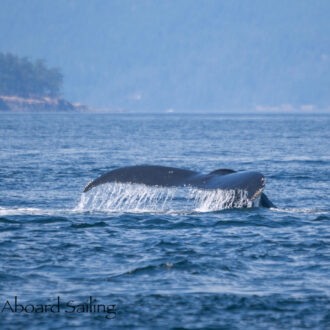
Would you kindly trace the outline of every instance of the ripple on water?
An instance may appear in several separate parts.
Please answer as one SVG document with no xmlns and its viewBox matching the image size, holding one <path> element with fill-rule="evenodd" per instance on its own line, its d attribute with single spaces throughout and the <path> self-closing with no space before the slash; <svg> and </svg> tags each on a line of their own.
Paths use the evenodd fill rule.
<svg viewBox="0 0 330 330">
<path fill-rule="evenodd" d="M 80 229 L 90 228 L 97 227 L 107 227 L 108 225 L 107 223 L 103 221 L 98 221 L 100 222 L 90 223 L 77 223 L 73 224 L 70 226 L 71 228 Z"/>
<path fill-rule="evenodd" d="M 17 295 L 21 301 L 51 303 L 59 294 L 64 301 L 86 302 L 91 294 L 101 303 L 116 304 L 117 320 L 108 321 L 100 314 L 69 315 L 1 313 L 0 329 L 75 328 L 98 329 L 109 328 L 144 329 L 153 328 L 296 329 L 304 328 L 327 329 L 330 323 L 329 233 L 329 116 L 197 115 L 85 115 L 63 113 L 59 115 L 1 114 L 0 132 L 6 132 L 1 142 L 0 163 L 0 243 L 1 251 L 0 274 L 0 302 Z M 183 167 L 206 173 L 218 168 L 232 168 L 236 170 L 259 170 L 267 176 L 266 195 L 280 208 L 266 209 L 250 206 L 235 195 L 186 189 L 147 188 L 140 185 L 105 185 L 82 195 L 83 186 L 91 179 L 115 168 L 151 162 L 162 165 Z"/>
</svg>

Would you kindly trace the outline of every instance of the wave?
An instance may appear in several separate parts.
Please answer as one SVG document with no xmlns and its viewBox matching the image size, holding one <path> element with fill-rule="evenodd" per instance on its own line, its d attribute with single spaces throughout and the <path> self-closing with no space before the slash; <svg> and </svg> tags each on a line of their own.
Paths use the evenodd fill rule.
<svg viewBox="0 0 330 330">
<path fill-rule="evenodd" d="M 8 219 L 4 217 L 0 217 L 0 223 L 7 224 L 16 224 L 20 222 L 14 220 Z"/>
<path fill-rule="evenodd" d="M 13 216 L 19 216 L 23 215 L 32 216 L 49 216 L 49 219 L 41 219 L 40 222 L 55 222 L 66 221 L 66 218 L 64 217 L 59 216 L 59 214 L 64 214 L 64 216 L 73 212 L 72 209 L 45 209 L 41 208 L 25 207 L 4 207 L 0 206 L 0 217 Z"/>
<path fill-rule="evenodd" d="M 101 222 L 91 223 L 87 223 L 83 222 L 85 223 L 72 224 L 71 227 L 72 228 L 80 229 L 96 227 L 105 227 L 108 225 L 103 221 L 99 221 Z"/>
<path fill-rule="evenodd" d="M 329 213 L 329 211 L 316 208 L 271 208 L 271 210 L 278 212 L 284 213 L 288 213 L 305 214 L 310 214 L 321 215 L 325 215 Z"/>
<path fill-rule="evenodd" d="M 161 262 L 153 264 L 142 265 L 125 271 L 111 276 L 106 280 L 110 281 L 114 279 L 120 278 L 124 276 L 143 275 L 152 275 L 158 272 L 177 270 L 187 270 L 192 268 L 197 267 L 197 266 L 186 259 L 184 259 L 179 261 L 165 262 Z"/>
<path fill-rule="evenodd" d="M 205 190 L 188 187 L 172 188 L 153 186 L 148 186 L 140 184 L 111 183 L 96 187 L 88 192 L 81 195 L 80 202 L 74 210 L 76 212 L 96 211 L 109 212 L 130 212 L 134 213 L 145 212 L 164 212 L 168 213 L 184 211 L 185 212 L 211 212 L 233 208 L 253 207 L 259 205 L 259 200 L 252 201 L 247 198 L 247 192 L 240 190 L 232 190 L 226 191 L 218 189 L 216 190 Z"/>
<path fill-rule="evenodd" d="M 54 211 L 36 208 L 31 208 L 27 207 L 21 208 L 13 208 L 1 207 L 0 205 L 0 216 L 21 215 L 43 215 L 48 214 L 50 215 L 54 213 Z"/>
</svg>

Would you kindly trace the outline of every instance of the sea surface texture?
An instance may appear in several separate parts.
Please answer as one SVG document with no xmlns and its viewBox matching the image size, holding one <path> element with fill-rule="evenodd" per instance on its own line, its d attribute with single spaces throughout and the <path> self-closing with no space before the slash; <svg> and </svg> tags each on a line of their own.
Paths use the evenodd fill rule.
<svg viewBox="0 0 330 330">
<path fill-rule="evenodd" d="M 330 207 L 329 203 L 330 153 L 330 115 L 266 115 L 88 114 L 0 114 L 0 329 L 125 328 L 155 329 L 176 328 L 273 329 L 330 328 Z M 261 171 L 266 177 L 265 193 L 278 208 L 267 209 L 251 205 L 242 209 L 245 201 L 232 203 L 230 193 L 183 188 L 167 188 L 125 184 L 105 184 L 82 195 L 83 188 L 89 181 L 110 170 L 138 164 L 151 164 L 185 168 L 206 173 L 221 168 Z M 44 311 L 47 304 L 54 309 Z"/>
</svg>

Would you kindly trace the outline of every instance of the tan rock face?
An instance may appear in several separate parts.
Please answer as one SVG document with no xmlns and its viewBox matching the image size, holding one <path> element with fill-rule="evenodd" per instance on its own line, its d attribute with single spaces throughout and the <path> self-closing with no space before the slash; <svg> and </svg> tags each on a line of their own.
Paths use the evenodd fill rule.
<svg viewBox="0 0 330 330">
<path fill-rule="evenodd" d="M 52 98 L 48 97 L 32 98 L 26 98 L 15 96 L 0 96 L 0 111 L 28 112 L 71 112 L 69 111 L 78 112 L 85 112 L 89 111 L 89 108 L 83 105 L 79 104 L 74 104 L 62 98 Z"/>
</svg>

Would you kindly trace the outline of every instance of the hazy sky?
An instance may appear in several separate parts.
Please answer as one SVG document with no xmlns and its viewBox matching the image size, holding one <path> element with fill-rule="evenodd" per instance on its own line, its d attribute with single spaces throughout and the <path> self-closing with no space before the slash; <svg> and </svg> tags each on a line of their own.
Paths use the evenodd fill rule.
<svg viewBox="0 0 330 330">
<path fill-rule="evenodd" d="M 33 59 L 43 58 L 49 66 L 60 67 L 64 75 L 63 95 L 68 99 L 92 106 L 116 110 L 141 111 L 165 111 L 171 109 L 175 111 L 305 111 L 316 109 L 330 112 L 330 1 L 280 0 L 243 1 L 199 0 L 154 1 L 138 0 L 134 1 L 82 0 L 0 0 L 0 52 L 10 52 Z"/>
</svg>

